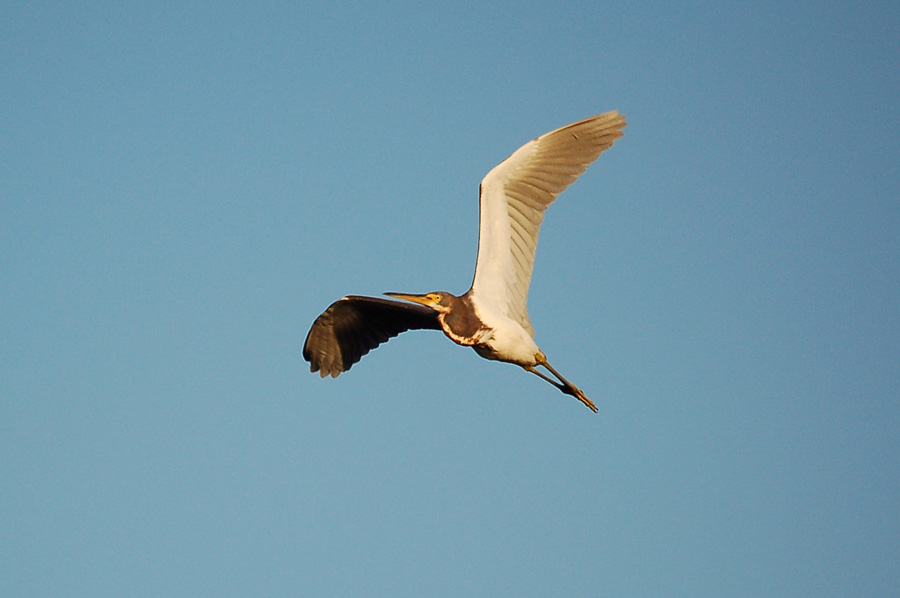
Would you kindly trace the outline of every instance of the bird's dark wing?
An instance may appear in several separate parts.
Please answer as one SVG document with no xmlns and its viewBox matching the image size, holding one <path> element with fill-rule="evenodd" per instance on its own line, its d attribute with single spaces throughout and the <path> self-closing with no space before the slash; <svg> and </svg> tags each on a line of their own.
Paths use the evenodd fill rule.
<svg viewBox="0 0 900 598">
<path fill-rule="evenodd" d="M 319 371 L 323 378 L 329 375 L 336 377 L 342 372 L 348 370 L 372 349 L 405 331 L 415 329 L 441 329 L 436 311 L 424 306 L 380 298 L 357 296 L 347 296 L 335 302 L 315 320 L 305 341 L 303 356 L 310 364 L 310 372 Z"/>
</svg>

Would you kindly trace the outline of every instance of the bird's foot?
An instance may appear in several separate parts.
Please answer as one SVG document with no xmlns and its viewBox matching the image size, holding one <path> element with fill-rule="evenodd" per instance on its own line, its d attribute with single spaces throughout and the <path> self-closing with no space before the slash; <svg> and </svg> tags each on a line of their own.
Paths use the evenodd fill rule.
<svg viewBox="0 0 900 598">
<path fill-rule="evenodd" d="M 551 372 L 559 378 L 561 382 L 552 379 L 547 376 L 533 367 L 529 366 L 523 366 L 524 369 L 538 376 L 556 387 L 562 392 L 576 398 L 595 413 L 599 410 L 590 399 L 578 388 L 563 378 L 544 361 L 543 365 L 548 368 Z"/>
<path fill-rule="evenodd" d="M 576 398 L 595 413 L 599 410 L 589 398 L 577 387 L 566 379 L 549 364 L 544 353 L 540 351 L 535 356 L 536 361 L 554 375 L 559 381 L 559 383 L 554 383 L 563 393 L 568 394 Z M 549 381 L 549 378 L 542 376 Z"/>
<path fill-rule="evenodd" d="M 560 387 L 560 390 L 564 393 L 576 398 L 595 413 L 597 413 L 598 409 L 592 401 L 578 388 L 570 384 Z"/>
</svg>

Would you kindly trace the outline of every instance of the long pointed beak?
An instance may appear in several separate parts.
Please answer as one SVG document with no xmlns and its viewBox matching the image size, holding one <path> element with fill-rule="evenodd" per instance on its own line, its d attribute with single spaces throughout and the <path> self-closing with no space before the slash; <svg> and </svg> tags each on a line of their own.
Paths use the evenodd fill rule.
<svg viewBox="0 0 900 598">
<path fill-rule="evenodd" d="M 386 292 L 384 295 L 416 303 L 427 306 L 431 306 L 431 301 L 427 295 L 423 295 L 407 294 L 400 293 Z"/>
</svg>

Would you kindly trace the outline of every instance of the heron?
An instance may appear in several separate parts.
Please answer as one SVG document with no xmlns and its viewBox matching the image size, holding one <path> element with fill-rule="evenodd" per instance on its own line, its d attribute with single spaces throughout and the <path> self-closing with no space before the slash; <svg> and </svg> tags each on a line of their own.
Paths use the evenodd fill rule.
<svg viewBox="0 0 900 598">
<path fill-rule="evenodd" d="M 562 127 L 531 140 L 491 170 L 481 182 L 478 248 L 473 282 L 467 292 L 459 296 L 441 290 L 424 294 L 383 293 L 393 299 L 352 295 L 333 302 L 313 323 L 305 341 L 303 355 L 313 373 L 318 371 L 322 377 L 335 377 L 348 370 L 372 349 L 405 331 L 427 329 L 440 330 L 458 345 L 472 347 L 482 358 L 515 364 L 577 399 L 596 413 L 598 408 L 583 392 L 554 369 L 534 340 L 534 331 L 527 312 L 527 300 L 540 228 L 545 210 L 578 176 L 622 135 L 626 124 L 624 115 L 610 111 Z"/>
</svg>

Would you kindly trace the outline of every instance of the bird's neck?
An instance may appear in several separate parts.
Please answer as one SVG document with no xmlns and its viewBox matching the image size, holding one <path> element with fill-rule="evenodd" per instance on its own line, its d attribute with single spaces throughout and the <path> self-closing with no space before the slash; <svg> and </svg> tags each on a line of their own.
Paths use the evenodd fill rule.
<svg viewBox="0 0 900 598">
<path fill-rule="evenodd" d="M 439 314 L 438 319 L 446 336 L 460 345 L 469 346 L 477 344 L 484 326 L 480 319 L 476 316 L 474 308 L 469 298 L 465 295 L 461 297 L 454 297 L 450 310 Z"/>
</svg>

